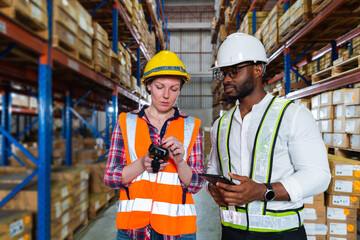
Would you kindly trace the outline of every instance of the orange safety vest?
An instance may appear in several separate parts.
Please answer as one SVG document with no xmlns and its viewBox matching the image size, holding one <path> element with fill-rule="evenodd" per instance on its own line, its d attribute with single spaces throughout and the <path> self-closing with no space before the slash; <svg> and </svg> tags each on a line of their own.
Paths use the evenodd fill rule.
<svg viewBox="0 0 360 240">
<path fill-rule="evenodd" d="M 183 193 L 176 167 L 172 159 L 169 159 L 169 164 L 164 170 L 157 173 L 150 173 L 145 171 L 132 181 L 128 190 L 129 198 L 126 191 L 121 188 L 118 206 L 118 210 L 116 222 L 118 229 L 140 229 L 150 224 L 155 231 L 164 235 L 179 235 L 195 233 L 197 231 L 196 224 L 196 214 L 194 202 L 190 193 Z M 121 113 L 119 117 L 119 121 L 126 151 L 127 165 L 146 154 L 151 143 L 147 122 L 136 114 L 128 113 Z M 181 117 L 170 122 L 165 137 L 173 136 L 183 143 L 186 153 L 185 155 L 187 160 L 194 145 L 200 126 L 201 120 L 189 116 L 186 119 Z"/>
</svg>

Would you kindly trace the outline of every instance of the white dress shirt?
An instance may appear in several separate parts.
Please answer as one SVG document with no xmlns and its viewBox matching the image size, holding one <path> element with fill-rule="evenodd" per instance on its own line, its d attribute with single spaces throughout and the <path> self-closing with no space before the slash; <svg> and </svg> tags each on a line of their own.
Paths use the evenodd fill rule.
<svg viewBox="0 0 360 240">
<path fill-rule="evenodd" d="M 284 114 L 277 137 L 273 159 L 273 164 L 271 176 L 271 182 L 280 182 L 284 186 L 290 197 L 291 201 L 273 201 L 268 203 L 268 209 L 277 210 L 293 209 L 301 207 L 303 204 L 302 199 L 324 192 L 328 187 L 331 177 L 328 163 L 327 152 L 317 125 L 310 111 L 306 108 L 302 106 L 294 104 L 290 104 Z M 232 123 L 229 142 L 229 147 L 231 162 L 231 172 L 240 175 L 249 177 L 255 136 L 262 117 L 273 96 L 268 93 L 258 104 L 254 105 L 251 111 L 242 120 L 239 107 L 235 111 Z M 219 119 L 217 119 L 212 127 L 211 136 L 212 147 L 207 172 L 211 174 L 221 174 L 217 150 L 217 132 Z"/>
</svg>

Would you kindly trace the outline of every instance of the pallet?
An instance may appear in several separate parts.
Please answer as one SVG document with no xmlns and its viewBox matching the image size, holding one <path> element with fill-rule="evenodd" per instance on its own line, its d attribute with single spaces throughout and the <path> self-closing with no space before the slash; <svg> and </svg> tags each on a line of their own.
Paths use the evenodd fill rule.
<svg viewBox="0 0 360 240">
<path fill-rule="evenodd" d="M 4 7 L 0 8 L 0 13 L 4 14 L 6 16 L 11 19 L 18 25 L 22 28 L 39 37 L 44 40 L 48 40 L 48 36 L 49 34 L 47 26 L 47 18 L 47 14 L 44 15 L 44 11 L 43 13 L 39 8 L 40 17 L 42 18 L 46 18 L 46 19 L 42 20 L 36 18 L 31 15 L 30 3 L 27 3 L 30 5 L 26 6 L 22 5 L 21 3 L 17 3 L 17 1 L 13 1 L 12 5 L 8 7 Z"/>
<path fill-rule="evenodd" d="M 356 56 L 354 57 L 349 59 L 329 68 L 323 70 L 319 72 L 312 75 L 312 84 L 316 84 L 329 81 L 335 78 L 349 74 L 360 70 L 360 56 Z"/>
<path fill-rule="evenodd" d="M 333 0 L 319 0 L 315 1 L 312 5 L 312 12 L 314 16 L 315 16 L 321 12 L 326 6 L 330 4 Z"/>
<path fill-rule="evenodd" d="M 75 58 L 76 60 L 78 57 L 78 51 L 73 47 L 66 42 L 55 36 L 53 36 L 52 42 L 52 46 L 57 49 L 70 56 Z"/>
<path fill-rule="evenodd" d="M 94 67 L 95 71 L 103 75 L 108 78 L 111 78 L 111 73 L 108 68 L 104 68 L 103 66 L 99 65 L 95 65 Z"/>
<path fill-rule="evenodd" d="M 81 221 L 80 224 L 74 226 L 74 230 L 71 233 L 66 239 L 68 240 L 72 240 L 74 239 L 82 232 L 87 228 L 89 221 L 87 217 L 85 217 L 85 218 L 82 223 Z"/>
<path fill-rule="evenodd" d="M 308 20 L 303 20 L 299 22 L 298 21 L 297 25 L 291 25 L 288 31 L 288 33 L 281 38 L 280 38 L 279 42 L 282 43 L 286 42 L 289 39 L 294 35 L 304 26 L 310 21 Z"/>
<path fill-rule="evenodd" d="M 352 159 L 360 160 L 360 150 L 352 149 L 342 148 L 332 147 L 328 147 L 328 152 L 337 156 L 339 156 Z"/>
</svg>

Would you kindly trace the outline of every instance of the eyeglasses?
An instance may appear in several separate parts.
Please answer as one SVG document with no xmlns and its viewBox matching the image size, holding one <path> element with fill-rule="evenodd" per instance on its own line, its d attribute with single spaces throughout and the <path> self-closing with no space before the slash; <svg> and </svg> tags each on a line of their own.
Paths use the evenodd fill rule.
<svg viewBox="0 0 360 240">
<path fill-rule="evenodd" d="M 242 68 L 247 67 L 255 64 L 253 63 L 250 64 L 241 66 L 235 66 L 229 69 L 230 70 L 225 70 L 217 69 L 215 72 L 216 77 L 221 81 L 223 81 L 227 75 L 232 79 L 234 79 L 237 75 L 238 73 Z"/>
</svg>

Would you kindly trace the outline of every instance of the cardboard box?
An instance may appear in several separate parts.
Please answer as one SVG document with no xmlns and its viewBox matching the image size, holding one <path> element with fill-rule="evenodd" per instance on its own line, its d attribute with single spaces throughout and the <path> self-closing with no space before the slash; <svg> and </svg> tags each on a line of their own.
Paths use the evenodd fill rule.
<svg viewBox="0 0 360 240">
<path fill-rule="evenodd" d="M 334 117 L 334 107 L 332 106 L 321 106 L 319 109 L 319 118 L 322 119 L 333 119 Z"/>
<path fill-rule="evenodd" d="M 349 179 L 347 180 L 332 178 L 329 186 L 326 192 L 330 194 L 344 195 L 355 196 L 360 196 L 360 182 L 359 180 Z"/>
<path fill-rule="evenodd" d="M 327 92 L 325 92 L 320 95 L 320 106 L 331 106 L 332 104 L 333 96 L 333 92 L 331 91 Z"/>
<path fill-rule="evenodd" d="M 360 150 L 360 135 L 351 135 L 350 138 L 350 145 L 351 149 L 353 149 Z"/>
<path fill-rule="evenodd" d="M 333 105 L 344 104 L 345 96 L 346 89 L 342 89 L 334 91 L 333 92 Z"/>
<path fill-rule="evenodd" d="M 304 206 L 307 208 L 313 208 L 317 206 L 325 206 L 325 204 L 324 193 L 323 193 L 310 197 L 303 199 Z"/>
<path fill-rule="evenodd" d="M 311 112 L 315 120 L 319 120 L 320 118 L 320 114 L 319 110 L 320 112 L 319 108 L 314 108 L 316 109 L 311 109 Z"/>
<path fill-rule="evenodd" d="M 326 146 L 333 146 L 333 141 L 334 143 L 333 137 L 333 133 L 323 133 L 323 139 Z"/>
<path fill-rule="evenodd" d="M 356 196 L 339 195 L 327 194 L 326 195 L 326 206 L 331 207 L 350 208 L 355 208 L 353 209 L 359 208 L 360 204 L 360 198 Z"/>
<path fill-rule="evenodd" d="M 85 180 L 86 182 L 89 178 L 89 170 L 87 167 L 83 166 L 55 166 L 57 167 L 52 167 L 51 172 L 51 179 L 55 181 L 69 181 L 74 185 L 75 185 Z"/>
<path fill-rule="evenodd" d="M 107 186 L 105 184 L 103 179 L 106 166 L 106 162 L 103 162 L 99 163 L 93 164 L 87 163 L 81 163 L 84 164 L 89 170 L 89 191 L 93 193 L 106 193 L 110 191 L 111 189 Z"/>
<path fill-rule="evenodd" d="M 327 207 L 326 219 L 334 222 L 338 221 L 339 222 L 356 222 L 357 220 L 357 209 L 349 208 L 339 208 Z"/>
<path fill-rule="evenodd" d="M 327 119 L 329 120 L 321 120 L 319 121 L 321 126 L 321 132 L 329 132 L 327 133 L 331 132 L 329 133 L 333 132 L 333 120 L 331 119 Z"/>
<path fill-rule="evenodd" d="M 328 239 L 331 239 L 331 237 L 344 238 L 348 240 L 356 240 L 357 236 L 357 231 L 356 220 L 355 222 L 347 223 L 346 222 L 340 223 L 332 220 L 328 220 L 327 224 L 328 228 Z"/>
<path fill-rule="evenodd" d="M 304 223 L 304 227 L 305 227 L 306 234 L 311 235 L 322 236 L 326 236 L 328 228 L 327 228 L 326 224 L 308 223 Z"/>
<path fill-rule="evenodd" d="M 321 95 L 317 95 L 311 98 L 311 103 L 312 109 L 319 108 L 320 106 L 320 99 Z"/>
<path fill-rule="evenodd" d="M 334 140 L 333 144 L 335 147 L 348 148 L 350 147 L 350 138 L 348 134 L 340 133 L 334 133 L 333 136 L 333 140 Z"/>
<path fill-rule="evenodd" d="M 328 153 L 329 164 L 331 173 L 333 178 L 340 179 L 359 179 L 360 177 L 360 163 L 359 161 L 346 158 L 329 154 Z"/>
<path fill-rule="evenodd" d="M 96 22 L 93 22 L 94 39 L 97 40 L 98 40 L 108 48 L 109 48 L 109 45 L 108 34 L 101 26 L 101 25 Z"/>
<path fill-rule="evenodd" d="M 342 118 L 344 119 L 334 119 L 333 124 L 333 132 L 336 133 L 345 133 L 346 129 L 346 119 Z"/>
<path fill-rule="evenodd" d="M 349 105 L 351 106 L 346 106 L 346 112 L 345 114 L 346 118 L 360 118 L 360 105 Z"/>
<path fill-rule="evenodd" d="M 326 235 L 307 235 L 307 240 L 327 240 L 327 239 Z"/>
<path fill-rule="evenodd" d="M 351 89 L 347 89 L 345 92 L 344 104 L 347 105 L 359 105 L 360 103 L 360 88 L 355 88 Z"/>
<path fill-rule="evenodd" d="M 345 118 L 346 114 L 346 110 L 345 105 L 341 104 L 334 106 L 334 114 L 335 118 L 339 119 L 341 118 Z"/>
<path fill-rule="evenodd" d="M 360 134 L 360 118 L 355 118 L 351 119 L 347 119 L 346 122 L 346 132 L 349 133 L 356 134 Z"/>
<path fill-rule="evenodd" d="M 326 207 L 324 206 L 317 206 L 314 208 L 307 208 L 309 207 L 304 208 L 304 222 L 309 223 L 314 223 L 325 224 L 326 222 Z"/>
<path fill-rule="evenodd" d="M 29 211 L 21 211 L 12 210 L 8 211 L 0 211 L 0 239 L 3 240 L 16 240 L 18 239 L 25 234 L 29 234 L 31 238 L 31 233 L 33 226 L 32 213 Z"/>
</svg>

